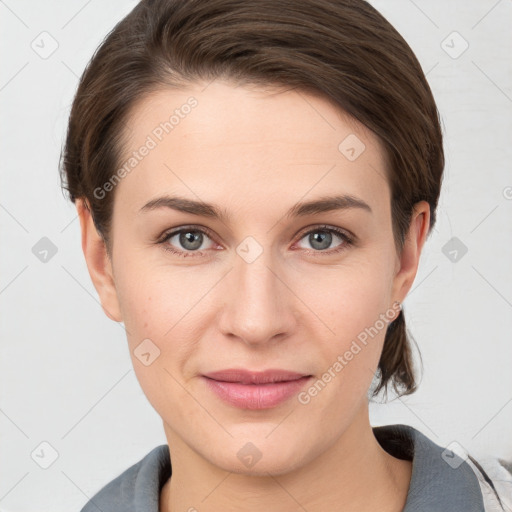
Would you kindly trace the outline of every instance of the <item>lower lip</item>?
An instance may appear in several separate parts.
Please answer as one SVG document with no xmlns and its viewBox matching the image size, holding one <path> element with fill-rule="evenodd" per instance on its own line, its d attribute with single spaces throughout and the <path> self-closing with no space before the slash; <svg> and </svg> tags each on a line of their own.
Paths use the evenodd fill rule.
<svg viewBox="0 0 512 512">
<path fill-rule="evenodd" d="M 213 380 L 207 377 L 203 377 L 210 389 L 226 402 L 237 407 L 245 409 L 265 409 L 275 407 L 284 402 L 299 392 L 311 378 L 311 376 L 306 376 L 296 380 L 262 384 L 245 384 Z"/>
</svg>

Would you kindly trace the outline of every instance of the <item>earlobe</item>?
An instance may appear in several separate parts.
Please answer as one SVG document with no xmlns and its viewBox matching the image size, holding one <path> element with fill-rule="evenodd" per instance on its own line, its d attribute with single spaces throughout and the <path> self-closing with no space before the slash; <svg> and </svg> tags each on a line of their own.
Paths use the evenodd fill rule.
<svg viewBox="0 0 512 512">
<path fill-rule="evenodd" d="M 81 238 L 82 248 L 90 276 L 94 286 L 99 296 L 102 308 L 106 315 L 111 319 L 117 322 L 122 322 L 122 317 L 113 276 L 112 265 L 106 247 L 105 242 L 97 230 L 94 224 L 90 210 L 85 200 L 79 197 L 76 201 L 76 206 L 81 228 Z"/>
<path fill-rule="evenodd" d="M 408 232 L 405 241 L 403 249 L 399 259 L 400 267 L 394 279 L 393 292 L 392 299 L 403 302 L 413 283 L 418 269 L 421 253 L 423 247 L 429 230 L 430 222 L 430 204 L 425 201 L 421 201 L 415 204 Z"/>
</svg>

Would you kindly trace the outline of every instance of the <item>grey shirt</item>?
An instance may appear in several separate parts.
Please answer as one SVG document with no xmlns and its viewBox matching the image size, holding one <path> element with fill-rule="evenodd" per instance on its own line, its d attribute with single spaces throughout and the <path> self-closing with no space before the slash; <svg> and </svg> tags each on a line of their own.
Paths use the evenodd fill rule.
<svg viewBox="0 0 512 512">
<path fill-rule="evenodd" d="M 478 465 L 472 466 L 465 460 L 439 446 L 413 427 L 402 425 L 373 426 L 373 432 L 379 443 L 387 452 L 398 458 L 412 461 L 412 474 L 404 512 L 439 512 L 443 511 L 458 512 L 482 512 L 489 509 L 484 508 L 484 500 L 479 479 L 486 479 L 486 475 L 482 468 L 475 470 Z M 81 512 L 158 512 L 160 491 L 172 472 L 168 445 L 164 444 L 156 447 L 143 458 L 105 486 L 88 501 Z M 478 479 L 474 471 L 482 473 Z M 493 489 L 492 481 L 486 483 Z M 502 510 L 500 507 L 491 510 Z"/>
</svg>

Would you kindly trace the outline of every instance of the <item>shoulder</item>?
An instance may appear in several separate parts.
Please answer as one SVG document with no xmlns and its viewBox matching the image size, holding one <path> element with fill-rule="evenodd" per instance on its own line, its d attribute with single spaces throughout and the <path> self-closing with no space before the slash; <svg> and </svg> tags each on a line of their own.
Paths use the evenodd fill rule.
<svg viewBox="0 0 512 512">
<path fill-rule="evenodd" d="M 158 512 L 160 489 L 170 475 L 171 470 L 168 445 L 161 445 L 156 447 L 145 456 L 103 487 L 86 503 L 80 512 L 96 512 L 100 510 L 104 512 L 125 512 L 136 511 Z"/>
<path fill-rule="evenodd" d="M 411 460 L 413 467 L 409 491 L 404 512 L 416 510 L 428 511 L 445 510 L 471 512 L 510 510 L 512 495 L 512 473 L 506 463 L 490 457 L 478 457 L 478 460 L 470 455 L 457 443 L 452 443 L 445 448 L 437 444 L 424 434 L 410 426 L 400 425 L 387 425 L 373 428 L 375 436 L 383 448 L 395 457 Z"/>
</svg>

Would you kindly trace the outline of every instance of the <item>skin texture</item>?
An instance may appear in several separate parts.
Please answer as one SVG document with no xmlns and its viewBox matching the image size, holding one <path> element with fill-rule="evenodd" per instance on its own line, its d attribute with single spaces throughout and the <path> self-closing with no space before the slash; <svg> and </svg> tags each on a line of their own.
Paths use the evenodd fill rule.
<svg viewBox="0 0 512 512">
<path fill-rule="evenodd" d="M 155 128 L 193 95 L 199 103 L 116 185 L 112 230 L 113 247 L 111 260 L 82 200 L 76 202 L 82 228 L 82 245 L 88 268 L 106 315 L 125 326 L 134 369 L 144 393 L 162 419 L 171 454 L 173 476 L 162 489 L 160 511 L 185 511 L 193 507 L 202 512 L 223 510 L 268 511 L 382 510 L 397 511 L 404 507 L 411 474 L 411 463 L 394 458 L 379 446 L 369 424 L 367 392 L 376 370 L 386 331 L 382 328 L 307 405 L 293 397 L 271 410 L 241 410 L 220 400 L 205 385 L 200 374 L 233 367 L 254 370 L 281 368 L 321 377 L 360 334 L 398 301 L 402 302 L 413 283 L 428 230 L 429 203 L 417 203 L 404 249 L 398 255 L 392 233 L 390 196 L 383 149 L 375 135 L 322 98 L 297 91 L 279 91 L 218 81 L 193 84 L 186 89 L 161 90 L 141 99 L 128 117 L 129 134 L 126 155 L 140 147 Z M 167 194 L 214 203 L 231 215 L 229 222 L 163 208 L 139 212 L 148 201 Z M 296 203 L 335 194 L 350 194 L 368 203 L 372 213 L 358 207 L 287 219 L 284 213 Z M 181 257 L 164 250 L 164 244 L 185 252 L 193 253 L 176 235 L 164 243 L 157 243 L 163 232 L 189 225 L 211 229 L 212 237 L 205 235 L 198 254 Z M 355 234 L 355 243 L 336 253 L 332 252 L 346 243 L 334 233 L 325 250 L 318 249 L 309 233 L 324 233 L 323 224 Z M 364 143 L 366 149 L 352 162 L 337 147 L 351 133 Z M 159 348 L 161 354 L 147 367 L 133 353 L 146 338 Z M 236 250 L 248 235 L 255 240 L 263 252 L 249 264 Z M 236 455 L 250 441 L 261 454 L 261 459 L 248 469 Z"/>
</svg>

